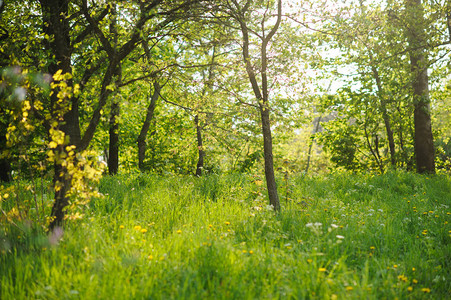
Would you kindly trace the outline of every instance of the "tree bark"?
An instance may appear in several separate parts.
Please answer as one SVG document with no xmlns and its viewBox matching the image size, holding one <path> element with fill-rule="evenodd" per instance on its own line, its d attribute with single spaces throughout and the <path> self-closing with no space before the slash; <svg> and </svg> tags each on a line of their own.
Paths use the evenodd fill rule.
<svg viewBox="0 0 451 300">
<path fill-rule="evenodd" d="M 306 167 L 305 174 L 307 174 L 309 170 L 311 158 L 311 154 L 313 146 L 315 134 L 318 132 L 322 117 L 323 116 L 320 116 L 317 121 L 317 123 L 313 132 L 310 143 L 308 152 L 307 163 Z"/>
<path fill-rule="evenodd" d="M 244 15 L 246 12 L 249 2 L 241 9 L 237 7 L 241 14 L 235 17 L 240 24 L 243 40 L 243 57 L 246 67 L 246 71 L 258 103 L 262 124 L 262 130 L 264 142 L 264 152 L 265 174 L 269 200 L 275 211 L 280 211 L 280 203 L 275 178 L 272 147 L 272 138 L 270 125 L 268 85 L 267 70 L 267 65 L 268 61 L 267 54 L 267 45 L 277 31 L 281 21 L 282 11 L 282 4 L 281 0 L 278 0 L 278 5 L 277 20 L 275 24 L 267 35 L 263 34 L 260 54 L 261 56 L 261 89 L 258 83 L 254 69 L 251 62 L 251 58 L 249 52 L 249 30 L 245 21 Z M 238 6 L 237 2 L 234 2 L 236 6 Z"/>
<path fill-rule="evenodd" d="M 7 182 L 8 182 L 12 181 L 11 174 L 11 166 L 10 162 L 7 157 L 1 157 L 8 149 L 6 144 L 7 144 L 6 132 L 8 127 L 6 123 L 5 123 L 0 120 L 0 133 L 1 131 L 0 138 L 0 181 Z M 5 112 L 4 111 L 0 109 L 0 113 L 4 114 Z"/>
<path fill-rule="evenodd" d="M 396 168 L 396 158 L 395 147 L 394 136 L 393 131 L 391 127 L 391 124 L 387 109 L 386 98 L 378 70 L 375 66 L 372 66 L 373 77 L 375 78 L 378 91 L 378 95 L 380 102 L 380 110 L 381 110 L 384 123 L 389 144 L 390 157 L 392 166 Z"/>
<path fill-rule="evenodd" d="M 147 109 L 146 117 L 137 140 L 138 148 L 138 160 L 139 168 L 143 173 L 144 169 L 144 165 L 146 146 L 146 140 L 150 125 L 154 115 L 154 112 L 161 88 L 158 82 L 155 81 L 153 84 L 154 90 L 151 96 L 151 100 Z"/>
<path fill-rule="evenodd" d="M 204 160 L 205 152 L 203 148 L 202 134 L 202 130 L 199 121 L 198 115 L 196 115 L 194 119 L 195 123 L 197 136 L 198 154 L 198 160 L 196 170 L 196 176 L 202 176 L 202 172 L 204 165 Z"/>
<path fill-rule="evenodd" d="M 69 9 L 69 0 L 40 0 L 43 20 L 43 30 L 51 39 L 45 42 L 46 47 L 54 57 L 54 63 L 49 64 L 48 71 L 51 74 L 55 74 L 58 70 L 62 70 L 62 74 L 72 73 L 71 63 L 72 51 L 70 43 L 70 26 L 67 18 Z M 55 198 L 51 214 L 52 220 L 49 226 L 52 229 L 63 224 L 65 213 L 65 208 L 68 204 L 68 199 L 67 194 L 71 187 L 71 177 L 66 168 L 62 164 L 62 160 L 58 158 L 55 162 L 55 170 L 53 182 L 55 193 Z M 63 114 L 63 119 L 59 121 L 62 130 L 68 138 L 69 144 L 78 144 L 80 140 L 80 133 L 78 109 L 78 101 L 76 97 L 62 99 L 64 103 L 60 104 L 56 91 L 51 97 L 51 106 L 52 118 L 58 120 L 57 116 L 61 111 L 65 109 L 64 105 L 69 105 L 69 110 Z M 65 145 L 59 145 L 55 150 L 55 156 L 60 157 L 67 155 Z M 72 80 L 67 80 L 67 86 L 72 87 Z"/>
<path fill-rule="evenodd" d="M 119 123 L 118 119 L 120 112 L 120 105 L 117 100 L 113 100 L 112 104 L 111 109 L 109 124 L 109 147 L 108 166 L 108 170 L 110 175 L 114 175 L 118 173 L 119 163 Z"/>
<path fill-rule="evenodd" d="M 409 25 L 407 29 L 407 33 L 410 49 L 409 53 L 411 65 L 414 112 L 414 146 L 418 173 L 435 173 L 435 156 L 431 124 L 430 107 L 430 102 L 428 82 L 428 66 L 427 55 L 424 47 L 426 43 L 424 13 L 421 0 L 406 0 L 406 10 L 408 14 Z"/>
</svg>

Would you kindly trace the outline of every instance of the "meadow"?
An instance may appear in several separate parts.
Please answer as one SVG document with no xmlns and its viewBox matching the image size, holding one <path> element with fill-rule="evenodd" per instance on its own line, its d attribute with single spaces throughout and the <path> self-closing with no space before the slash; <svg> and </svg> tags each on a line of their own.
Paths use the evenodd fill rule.
<svg viewBox="0 0 451 300">
<path fill-rule="evenodd" d="M 451 288 L 451 179 L 444 175 L 425 176 L 401 172 L 390 172 L 381 176 L 341 173 L 313 177 L 295 174 L 286 182 L 280 177 L 278 181 L 282 210 L 276 215 L 268 205 L 264 181 L 256 176 L 236 174 L 232 175 L 212 175 L 199 178 L 184 176 L 162 176 L 146 174 L 124 175 L 103 178 L 98 188 L 104 197 L 92 200 L 81 218 L 67 223 L 61 238 L 49 236 L 25 223 L 7 226 L 1 229 L 0 278 L 0 299 L 450 299 Z"/>
</svg>

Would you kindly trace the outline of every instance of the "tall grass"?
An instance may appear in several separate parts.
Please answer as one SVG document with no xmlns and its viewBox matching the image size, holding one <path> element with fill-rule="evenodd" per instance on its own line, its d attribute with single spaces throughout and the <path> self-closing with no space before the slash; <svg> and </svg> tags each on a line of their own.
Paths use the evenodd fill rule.
<svg viewBox="0 0 451 300">
<path fill-rule="evenodd" d="M 165 177 L 144 174 L 103 178 L 99 188 L 105 197 L 93 200 L 83 219 L 68 223 L 62 240 L 56 245 L 32 229 L 24 233 L 7 226 L 3 230 L 4 240 L 9 239 L 12 247 L 3 249 L 0 258 L 1 299 L 301 299 L 447 299 L 451 292 L 451 225 L 451 180 L 443 175 L 428 177 L 405 173 L 394 172 L 382 176 L 337 174 L 320 177 L 295 176 L 288 180 L 289 191 L 279 190 L 282 196 L 282 211 L 276 215 L 268 206 L 263 183 L 251 176 L 241 175 L 194 177 Z M 280 177 L 279 186 L 284 189 L 285 184 Z"/>
</svg>

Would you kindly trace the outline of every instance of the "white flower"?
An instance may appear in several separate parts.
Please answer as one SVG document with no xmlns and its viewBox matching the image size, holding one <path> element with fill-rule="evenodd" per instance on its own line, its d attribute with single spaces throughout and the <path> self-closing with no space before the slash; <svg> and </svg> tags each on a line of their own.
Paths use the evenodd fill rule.
<svg viewBox="0 0 451 300">
<path fill-rule="evenodd" d="M 333 228 L 338 228 L 339 226 L 335 224 L 334 224 L 329 225 Z"/>
<path fill-rule="evenodd" d="M 345 237 L 341 235 L 336 235 L 336 238 L 339 239 L 344 239 Z"/>
</svg>

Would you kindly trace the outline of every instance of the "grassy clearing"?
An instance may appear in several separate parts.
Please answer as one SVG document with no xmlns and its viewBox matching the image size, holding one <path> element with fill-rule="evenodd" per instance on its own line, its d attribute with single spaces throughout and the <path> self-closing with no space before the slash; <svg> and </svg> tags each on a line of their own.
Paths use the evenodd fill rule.
<svg viewBox="0 0 451 300">
<path fill-rule="evenodd" d="M 211 176 L 203 178 L 145 175 L 109 177 L 102 180 L 100 190 L 106 197 L 92 201 L 84 219 L 69 223 L 59 245 L 52 245 L 47 238 L 30 229 L 24 234 L 11 227 L 3 228 L 3 239 L 14 245 L 7 250 L 4 242 L 0 260 L 1 299 L 166 299 L 171 298 L 194 299 L 396 299 L 447 299 L 451 292 L 451 225 L 451 180 L 444 176 L 427 177 L 405 173 L 390 173 L 382 176 L 338 174 L 315 178 L 299 176 L 289 179 L 289 191 L 282 190 L 285 185 L 280 179 L 281 195 L 288 195 L 288 199 L 282 198 L 282 212 L 276 216 L 266 204 L 264 185 L 260 180 L 245 175 Z"/>
</svg>

